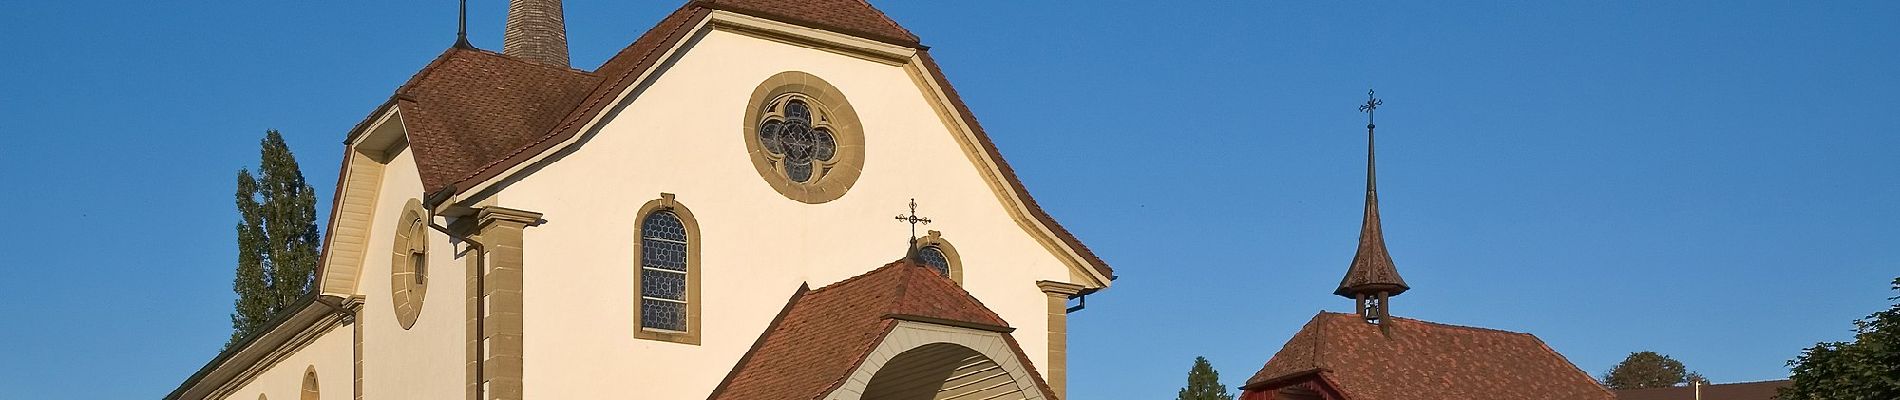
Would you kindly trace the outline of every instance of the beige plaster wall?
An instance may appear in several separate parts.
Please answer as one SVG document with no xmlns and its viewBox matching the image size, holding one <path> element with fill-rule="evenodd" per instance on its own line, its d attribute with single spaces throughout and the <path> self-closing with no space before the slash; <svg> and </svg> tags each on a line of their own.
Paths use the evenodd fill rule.
<svg viewBox="0 0 1900 400">
<path fill-rule="evenodd" d="M 365 298 L 359 320 L 364 326 L 364 398 L 423 399 L 461 398 L 465 396 L 465 286 L 466 268 L 460 246 L 452 246 L 442 233 L 429 229 L 429 276 L 422 310 L 411 329 L 403 330 L 396 317 L 391 299 L 390 265 L 395 233 L 404 205 L 411 199 L 421 197 L 422 189 L 412 155 L 406 148 L 392 158 L 386 169 L 372 220 L 363 271 L 357 287 Z"/>
<path fill-rule="evenodd" d="M 313 366 L 318 376 L 320 397 L 325 400 L 341 400 L 352 399 L 353 394 L 352 343 L 352 328 L 348 325 L 338 325 L 277 363 L 269 366 L 266 370 L 222 399 L 241 400 L 256 400 L 261 393 L 271 400 L 284 399 L 295 400 L 300 398 L 304 373 Z"/>
<path fill-rule="evenodd" d="M 597 133 L 583 140 L 578 149 L 502 189 L 494 199 L 498 205 L 544 213 L 546 224 L 527 228 L 525 295 L 525 382 L 527 398 L 583 398 L 611 396 L 663 399 L 701 398 L 711 391 L 753 342 L 802 281 L 821 286 L 874 269 L 904 255 L 908 226 L 893 219 L 913 196 L 921 205 L 918 213 L 938 221 L 922 229 L 939 230 L 961 253 L 965 287 L 1019 330 L 1015 335 L 1034 363 L 1045 365 L 1047 297 L 1035 286 L 1038 280 L 1071 281 L 1068 268 L 1016 223 L 903 67 L 724 31 L 712 31 L 685 50 L 685 55 Z M 786 69 L 810 72 L 840 88 L 865 124 L 865 171 L 848 194 L 827 204 L 804 204 L 779 195 L 752 169 L 741 134 L 741 119 L 755 85 Z M 699 219 L 702 249 L 703 344 L 697 346 L 635 339 L 633 270 L 636 209 L 664 192 L 671 193 Z"/>
</svg>

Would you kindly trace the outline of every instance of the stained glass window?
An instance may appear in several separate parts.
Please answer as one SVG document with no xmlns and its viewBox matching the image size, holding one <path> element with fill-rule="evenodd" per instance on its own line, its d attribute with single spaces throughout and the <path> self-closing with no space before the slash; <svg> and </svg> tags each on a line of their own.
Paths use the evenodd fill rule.
<svg viewBox="0 0 1900 400">
<path fill-rule="evenodd" d="M 687 276 L 688 270 L 687 249 L 689 237 L 679 217 L 671 211 L 661 210 L 648 215 L 642 225 L 641 240 L 641 326 L 645 328 L 682 332 L 687 330 Z"/>
<path fill-rule="evenodd" d="M 919 250 L 918 257 L 926 266 L 936 271 L 940 274 L 947 277 L 950 276 L 950 269 L 949 262 L 942 249 L 936 246 L 926 246 Z"/>
<path fill-rule="evenodd" d="M 804 99 L 795 96 L 785 100 L 776 112 L 767 114 L 760 122 L 758 132 L 760 144 L 772 160 L 783 168 L 787 177 L 795 182 L 809 183 L 825 171 L 825 163 L 833 160 L 837 152 L 837 141 L 823 115 Z"/>
</svg>

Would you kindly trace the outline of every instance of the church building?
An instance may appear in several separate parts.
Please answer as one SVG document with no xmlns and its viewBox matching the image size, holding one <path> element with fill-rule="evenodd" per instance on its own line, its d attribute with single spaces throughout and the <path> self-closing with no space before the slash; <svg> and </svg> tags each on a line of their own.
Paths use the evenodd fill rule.
<svg viewBox="0 0 1900 400">
<path fill-rule="evenodd" d="M 863 0 L 690 0 L 598 67 L 570 67 L 560 0 L 510 0 L 502 52 L 478 49 L 461 40 L 419 71 L 348 133 L 314 292 L 259 333 L 237 342 L 181 384 L 167 399 L 311 400 L 366 399 L 1057 399 L 1065 397 L 1067 315 L 1071 301 L 1109 287 L 1115 272 L 1036 203 L 917 37 Z"/>
<path fill-rule="evenodd" d="M 1531 334 L 1446 324 L 1391 316 L 1391 299 L 1411 289 L 1398 272 L 1386 247 L 1378 205 L 1372 114 L 1383 103 L 1368 93 L 1368 102 L 1359 108 L 1369 116 L 1367 181 L 1363 220 L 1356 253 L 1334 294 L 1354 300 L 1355 313 L 1320 312 L 1285 343 L 1242 388 L 1241 400 L 1613 400 L 1617 397 L 1540 340 Z"/>
</svg>

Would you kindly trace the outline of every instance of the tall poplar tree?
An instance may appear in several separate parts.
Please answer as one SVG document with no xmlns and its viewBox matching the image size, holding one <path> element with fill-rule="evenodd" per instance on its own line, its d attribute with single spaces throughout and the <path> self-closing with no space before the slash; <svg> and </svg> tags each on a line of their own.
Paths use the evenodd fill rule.
<svg viewBox="0 0 1900 400">
<path fill-rule="evenodd" d="M 1187 376 L 1187 385 L 1178 392 L 1177 400 L 1233 400 L 1234 396 L 1227 391 L 1227 387 L 1219 382 L 1219 374 L 1204 357 L 1197 357 Z"/>
<path fill-rule="evenodd" d="M 237 227 L 237 265 L 233 288 L 237 295 L 232 321 L 233 331 L 227 346 L 262 329 L 276 315 L 285 310 L 306 294 L 314 280 L 321 240 L 315 220 L 315 191 L 305 180 L 294 157 L 279 132 L 270 129 L 261 141 L 261 157 L 256 176 L 247 168 L 240 170 L 237 177 L 236 204 L 241 220 Z"/>
</svg>

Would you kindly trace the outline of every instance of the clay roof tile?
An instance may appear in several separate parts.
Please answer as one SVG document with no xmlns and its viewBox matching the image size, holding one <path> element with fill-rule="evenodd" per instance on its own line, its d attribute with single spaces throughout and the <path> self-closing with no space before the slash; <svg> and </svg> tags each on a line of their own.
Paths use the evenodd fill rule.
<svg viewBox="0 0 1900 400">
<path fill-rule="evenodd" d="M 801 289 L 709 398 L 713 400 L 739 400 L 812 399 L 836 390 L 865 359 L 900 320 L 921 319 L 940 324 L 946 323 L 1002 332 L 1008 344 L 1026 366 L 1029 362 L 1008 332 L 1007 323 L 950 280 L 921 265 L 899 260 L 872 271 L 814 290 Z M 1047 391 L 1047 386 L 1038 379 L 1035 384 Z"/>
<path fill-rule="evenodd" d="M 1273 390 L 1317 373 L 1350 398 L 1358 400 L 1441 400 L 1494 399 L 1605 400 L 1615 397 L 1558 353 L 1530 334 L 1444 324 L 1398 317 L 1388 319 L 1390 335 L 1356 315 L 1322 312 L 1306 325 L 1242 387 L 1249 390 Z"/>
</svg>

